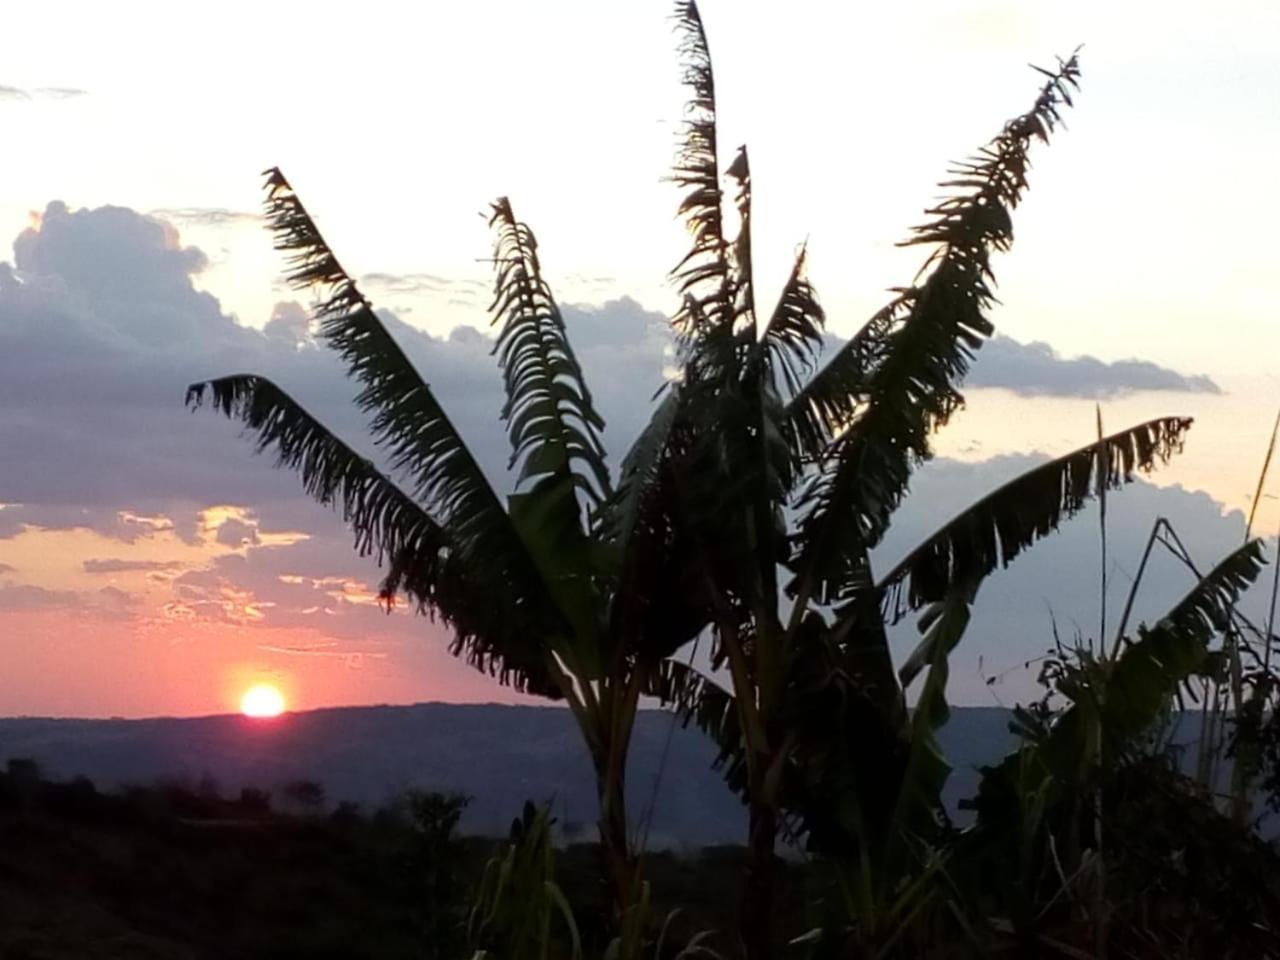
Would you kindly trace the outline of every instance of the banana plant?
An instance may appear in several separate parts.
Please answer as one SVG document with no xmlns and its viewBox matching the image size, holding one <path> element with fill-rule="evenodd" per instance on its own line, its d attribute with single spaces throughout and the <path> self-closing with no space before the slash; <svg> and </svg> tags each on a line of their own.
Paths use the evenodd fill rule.
<svg viewBox="0 0 1280 960">
<path fill-rule="evenodd" d="M 619 542 L 605 507 L 617 499 L 602 442 L 603 421 L 595 408 L 540 264 L 536 239 L 504 197 L 493 203 L 490 222 L 495 234 L 494 346 L 507 396 L 501 415 L 508 432 L 516 491 L 502 502 L 434 393 L 340 263 L 282 172 L 266 172 L 266 212 L 278 249 L 287 252 L 293 286 L 318 292 L 318 335 L 363 387 L 355 401 L 369 416 L 373 441 L 382 450 L 386 470 L 355 451 L 307 412 L 278 385 L 257 375 L 235 375 L 191 385 L 187 405 L 209 403 L 256 434 L 258 450 L 274 452 L 278 465 L 299 472 L 305 490 L 319 502 L 337 505 L 355 533 L 355 548 L 386 566 L 380 593 L 388 605 L 404 595 L 420 610 L 440 616 L 453 632 L 451 651 L 514 689 L 566 702 L 576 719 L 595 769 L 600 807 L 599 827 L 620 911 L 635 896 L 638 880 L 625 809 L 625 765 L 631 730 L 647 671 L 688 637 L 679 631 L 647 632 L 643 643 L 626 611 L 631 601 L 616 588 L 626 568 L 626 536 Z"/>
<path fill-rule="evenodd" d="M 877 581 L 870 557 L 906 496 L 912 471 L 931 455 L 931 437 L 964 402 L 958 386 L 992 327 L 993 254 L 1012 245 L 1012 214 L 1026 190 L 1030 145 L 1050 138 L 1078 82 L 1075 56 L 1050 69 L 1033 105 L 941 184 L 947 193 L 904 243 L 929 249 L 919 273 L 826 362 L 820 363 L 826 317 L 806 276 L 803 246 L 774 308 L 758 306 L 753 272 L 752 177 L 745 147 L 722 166 L 716 126 L 717 92 L 703 23 L 695 4 L 681 3 L 676 15 L 691 100 L 673 178 L 686 192 L 681 208 L 693 245 L 672 273 L 683 304 L 674 319 L 681 370 L 646 432 L 623 482 L 644 487 L 633 499 L 654 501 L 663 520 L 646 522 L 668 542 L 653 573 L 684 585 L 713 637 L 712 665 L 728 679 L 725 687 L 677 662 L 662 664 L 657 692 L 718 739 L 726 778 L 747 802 L 750 857 L 741 933 L 750 958 L 768 956 L 776 945 L 771 926 L 775 842 L 781 828 L 808 837 L 809 846 L 860 862 L 867 896 L 889 893 L 936 829 L 946 768 L 933 735 L 946 718 L 946 663 L 984 578 L 1054 530 L 1099 491 L 1119 487 L 1178 451 L 1190 420 L 1173 416 L 1140 424 L 1038 467 L 961 513 Z M 894 664 L 886 625 L 921 612 L 922 644 L 900 668 Z M 921 674 L 925 679 L 916 711 L 907 710 L 906 687 Z"/>
<path fill-rule="evenodd" d="M 614 476 L 604 452 L 602 425 L 541 266 L 536 240 L 505 198 L 493 204 L 496 352 L 505 387 L 514 494 L 500 498 L 440 402 L 340 263 L 281 171 L 267 173 L 267 217 L 296 287 L 317 293 L 318 337 L 344 360 L 383 460 L 378 465 L 355 451 L 268 379 L 246 373 L 192 385 L 187 396 L 241 422 L 320 502 L 337 505 L 355 532 L 356 548 L 383 563 L 382 595 L 438 616 L 452 629 L 452 653 L 519 690 L 563 701 L 573 711 L 596 772 L 602 835 L 621 917 L 640 889 L 625 807 L 626 758 L 637 706 L 644 693 L 677 705 L 718 737 L 729 782 L 747 801 L 750 856 L 741 934 L 751 958 L 770 954 L 775 842 L 784 825 L 831 849 L 857 850 L 874 876 L 889 877 L 903 859 L 901 838 L 928 829 L 945 772 L 932 735 L 945 716 L 945 668 L 982 580 L 1080 509 L 1093 490 L 1119 486 L 1175 453 L 1191 421 L 1172 417 L 1141 424 L 1039 468 L 964 512 L 877 582 L 870 559 L 904 498 L 913 469 L 931 455 L 931 436 L 964 401 L 958 387 L 992 325 L 992 255 L 1012 245 L 1011 214 L 1025 193 L 1031 142 L 1049 140 L 1080 73 L 1074 55 L 1050 71 L 1032 106 L 943 182 L 946 193 L 904 243 L 928 248 L 920 273 L 822 365 L 825 317 L 799 248 L 776 306 L 758 305 L 753 273 L 752 176 L 745 146 L 722 165 L 714 76 L 701 14 L 693 1 L 674 10 L 689 104 L 672 176 L 693 244 L 671 273 L 682 304 L 671 320 L 679 368 Z M 925 638 L 899 671 L 890 654 L 885 624 L 923 610 Z M 730 679 L 726 690 L 672 656 L 702 634 L 711 636 L 713 665 Z M 905 686 L 925 674 L 920 708 L 907 711 Z"/>
</svg>

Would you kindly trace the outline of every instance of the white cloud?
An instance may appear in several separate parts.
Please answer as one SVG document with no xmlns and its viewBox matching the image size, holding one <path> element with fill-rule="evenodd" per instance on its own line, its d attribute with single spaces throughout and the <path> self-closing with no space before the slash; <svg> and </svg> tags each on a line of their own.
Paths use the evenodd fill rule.
<svg viewBox="0 0 1280 960">
<path fill-rule="evenodd" d="M 56 100 L 67 100 L 87 96 L 89 91 L 71 87 L 42 87 L 30 89 L 9 85 L 0 85 L 0 101 L 8 100 L 27 101 L 37 99 Z"/>
</svg>

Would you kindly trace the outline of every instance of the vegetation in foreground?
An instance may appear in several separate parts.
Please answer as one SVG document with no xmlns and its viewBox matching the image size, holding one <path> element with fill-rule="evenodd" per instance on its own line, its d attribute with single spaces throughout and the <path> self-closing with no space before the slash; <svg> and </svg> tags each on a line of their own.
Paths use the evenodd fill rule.
<svg viewBox="0 0 1280 960">
<path fill-rule="evenodd" d="M 622 798 L 629 739 L 640 696 L 655 696 L 716 739 L 727 783 L 745 802 L 747 860 L 736 935 L 721 949 L 761 960 L 789 948 L 822 956 L 1107 955 L 1261 955 L 1275 950 L 1269 854 L 1247 831 L 1275 688 L 1270 667 L 1275 625 L 1248 622 L 1235 603 L 1262 570 L 1261 542 L 1249 539 L 1207 572 L 1195 567 L 1187 596 L 1152 626 L 1107 623 L 1046 661 L 1047 703 L 1018 714 L 1025 745 L 983 777 L 973 828 L 956 831 L 939 801 L 948 770 L 934 733 L 945 720 L 948 656 L 962 638 L 984 579 L 1098 498 L 1105 572 L 1108 494 L 1178 452 L 1190 420 L 1164 417 L 1095 438 L 998 489 L 946 524 L 886 574 L 870 563 L 937 432 L 964 401 L 958 389 L 976 351 L 992 332 L 993 255 L 1012 245 L 1012 216 L 1026 190 L 1032 142 L 1047 142 L 1078 84 L 1075 56 L 1048 70 L 1035 102 L 944 182 L 946 193 L 905 242 L 928 250 L 919 274 L 823 364 L 824 320 L 800 250 L 776 306 L 757 305 L 752 256 L 752 181 L 745 147 L 722 165 L 716 130 L 717 93 L 704 28 L 695 3 L 680 3 L 676 16 L 690 101 L 674 173 L 693 244 L 671 274 L 683 304 L 672 320 L 679 369 L 615 475 L 606 461 L 600 420 L 541 266 L 536 238 L 503 197 L 493 204 L 496 339 L 516 492 L 501 500 L 437 399 L 347 274 L 280 170 L 268 172 L 267 216 L 299 287 L 318 291 L 318 336 L 346 362 L 389 472 L 359 455 L 266 379 L 244 374 L 193 385 L 187 397 L 241 421 L 321 502 L 340 504 L 361 549 L 385 563 L 384 599 L 403 597 L 452 626 L 455 653 L 514 687 L 568 704 L 598 777 L 600 838 L 612 897 L 613 956 L 637 956 L 668 948 Z M 502 958 L 580 950 L 568 903 L 553 883 L 544 821 L 532 810 L 482 883 L 472 946 Z M 778 926 L 780 837 L 801 847 L 825 883 L 812 899 L 820 917 L 809 934 Z M 1206 707 L 1196 776 L 1182 776 L 1153 737 L 1172 708 L 1194 694 Z M 921 643 L 901 664 L 891 654 L 887 625 L 917 616 Z M 1223 875 L 1202 867 L 1198 842 L 1221 834 Z M 1217 878 L 1250 891 L 1230 904 L 1202 885 Z M 1178 550 L 1173 532 L 1157 520 L 1150 543 Z M 705 639 L 715 672 L 699 672 L 692 651 Z M 1219 766 L 1231 730 L 1234 762 Z"/>
<path fill-rule="evenodd" d="M 500 838 L 460 836 L 455 829 L 465 798 L 416 790 L 372 811 L 326 802 L 321 785 L 302 781 L 275 795 L 254 789 L 223 797 L 215 781 L 170 781 L 103 792 L 83 777 L 60 783 L 43 778 L 33 762 L 13 759 L 0 774 L 0 956 L 8 960 L 80 960 L 84 958 L 155 958 L 406 960 L 469 955 L 469 918 L 489 860 L 506 854 Z M 646 872 L 654 886 L 653 909 L 665 916 L 679 905 L 682 915 L 667 928 L 671 944 L 685 944 L 699 928 L 731 928 L 735 912 L 735 878 L 742 872 L 743 850 L 710 847 L 695 855 L 648 854 Z M 610 938 L 607 888 L 600 884 L 598 845 L 573 844 L 556 851 L 551 879 L 574 905 L 574 928 L 584 950 L 602 954 Z M 796 924 L 803 913 L 800 878 L 783 906 Z M 474 940 L 492 940 L 495 925 L 476 914 Z M 549 933 L 557 941 L 567 932 L 559 925 Z"/>
</svg>

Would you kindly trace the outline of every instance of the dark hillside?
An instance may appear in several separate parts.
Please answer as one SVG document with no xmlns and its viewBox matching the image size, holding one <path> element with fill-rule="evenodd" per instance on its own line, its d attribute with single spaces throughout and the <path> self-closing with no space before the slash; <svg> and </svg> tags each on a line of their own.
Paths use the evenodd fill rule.
<svg viewBox="0 0 1280 960">
<path fill-rule="evenodd" d="M 247 786 L 278 791 L 286 783 L 302 779 L 321 782 L 331 803 L 344 800 L 372 808 L 409 786 L 464 793 L 474 798 L 463 820 L 464 831 L 501 835 L 525 799 L 551 801 L 567 837 L 593 838 L 595 798 L 588 764 L 569 714 L 556 708 L 436 704 L 397 707 L 358 707 L 300 712 L 264 722 L 231 715 L 188 719 L 106 720 L 0 719 L 0 758 L 30 757 L 55 778 L 87 777 L 104 789 L 165 779 L 214 780 L 226 794 Z M 651 846 L 696 846 L 741 842 L 745 813 L 710 768 L 716 750 L 697 730 L 673 726 L 670 715 L 645 710 L 638 718 L 628 780 L 631 808 L 638 817 L 655 802 L 650 835 Z M 940 739 L 954 768 L 946 797 L 951 809 L 974 789 L 976 766 L 997 760 L 1012 743 L 1002 709 L 956 708 Z M 660 767 L 663 771 L 659 791 L 653 785 Z"/>
</svg>

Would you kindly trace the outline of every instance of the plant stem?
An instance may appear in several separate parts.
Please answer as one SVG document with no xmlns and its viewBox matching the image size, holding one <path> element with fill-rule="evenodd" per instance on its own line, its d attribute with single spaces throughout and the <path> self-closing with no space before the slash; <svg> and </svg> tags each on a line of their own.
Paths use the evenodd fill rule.
<svg viewBox="0 0 1280 960">
<path fill-rule="evenodd" d="M 1272 646 L 1275 635 L 1275 621 L 1277 609 L 1277 597 L 1280 592 L 1280 528 L 1278 528 L 1276 542 L 1276 555 L 1273 559 L 1273 585 L 1269 601 L 1269 609 L 1264 636 L 1264 648 L 1263 661 L 1264 681 L 1269 683 L 1271 675 L 1270 668 Z"/>
<path fill-rule="evenodd" d="M 1277 436 L 1280 432 L 1280 410 L 1277 415 L 1252 502 L 1245 532 L 1245 543 L 1249 540 L 1257 510 L 1263 495 L 1265 482 L 1277 443 Z"/>
<path fill-rule="evenodd" d="M 1126 628 L 1138 590 L 1144 575 L 1146 566 L 1160 530 L 1167 522 L 1164 517 L 1158 517 L 1153 525 L 1123 611 L 1115 637 L 1112 653 L 1112 659 L 1118 658 Z"/>
<path fill-rule="evenodd" d="M 1096 424 L 1099 447 L 1098 464 L 1098 491 L 1100 507 L 1101 589 L 1100 600 L 1100 625 L 1097 648 L 1099 658 L 1105 658 L 1107 607 L 1107 548 L 1106 495 L 1110 472 L 1109 448 L 1106 444 L 1100 404 L 1095 404 Z M 1103 788 L 1099 778 L 1094 797 L 1095 809 L 1094 827 L 1097 868 L 1095 882 L 1095 957 L 1105 960 L 1107 954 L 1106 891 L 1106 867 L 1104 853 L 1103 804 Z M 1099 702 L 1094 734 L 1096 755 L 1099 770 L 1102 770 L 1102 704 Z"/>
</svg>

